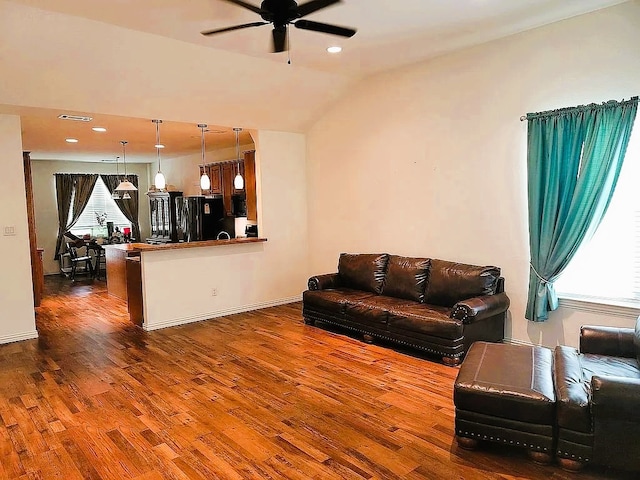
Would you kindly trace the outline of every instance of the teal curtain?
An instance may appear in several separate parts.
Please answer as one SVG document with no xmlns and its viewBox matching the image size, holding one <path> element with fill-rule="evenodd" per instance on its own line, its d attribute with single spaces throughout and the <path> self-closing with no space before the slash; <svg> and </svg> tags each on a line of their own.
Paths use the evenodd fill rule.
<svg viewBox="0 0 640 480">
<path fill-rule="evenodd" d="M 528 188 L 530 251 L 531 255 L 528 300 L 525 317 L 532 321 L 546 321 L 548 312 L 557 308 L 558 302 L 553 283 L 572 259 L 581 244 L 592 236 L 607 210 L 617 182 L 628 144 L 637 110 L 638 96 L 621 102 L 614 101 L 547 112 L 528 114 Z"/>
</svg>

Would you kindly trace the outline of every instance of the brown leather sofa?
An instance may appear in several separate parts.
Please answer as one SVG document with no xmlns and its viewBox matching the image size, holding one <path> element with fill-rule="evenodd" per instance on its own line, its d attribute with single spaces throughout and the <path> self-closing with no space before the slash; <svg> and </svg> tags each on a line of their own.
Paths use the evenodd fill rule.
<svg viewBox="0 0 640 480">
<path fill-rule="evenodd" d="M 640 470 L 640 316 L 634 329 L 587 326 L 581 327 L 580 340 L 580 350 L 571 347 L 561 346 L 556 347 L 554 372 L 557 403 L 557 441 L 556 454 L 564 468 L 577 470 L 587 463 L 599 464 L 629 470 Z"/>
<path fill-rule="evenodd" d="M 326 322 L 364 334 L 367 341 L 378 338 L 413 347 L 442 357 L 444 364 L 457 365 L 473 342 L 479 340 L 498 342 L 504 339 L 504 322 L 510 302 L 504 291 L 504 280 L 500 275 L 500 269 L 493 266 L 477 266 L 427 258 L 418 258 L 384 254 L 343 254 L 339 258 L 337 273 L 314 276 L 309 279 L 308 290 L 303 293 L 303 314 L 305 323 Z"/>
</svg>

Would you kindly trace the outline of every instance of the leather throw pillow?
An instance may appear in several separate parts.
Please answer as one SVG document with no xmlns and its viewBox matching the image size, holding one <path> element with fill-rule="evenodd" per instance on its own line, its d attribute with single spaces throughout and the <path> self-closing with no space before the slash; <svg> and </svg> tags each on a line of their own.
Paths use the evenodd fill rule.
<svg viewBox="0 0 640 480">
<path fill-rule="evenodd" d="M 389 254 L 354 254 L 342 253 L 339 258 L 338 271 L 343 285 L 349 288 L 366 291 L 378 294 L 381 293 L 387 269 Z"/>
<path fill-rule="evenodd" d="M 429 258 L 419 258 L 405 257 L 394 255 L 390 255 L 388 264 L 387 273 L 382 291 L 383 295 L 398 298 L 408 299 L 418 302 L 424 302 L 425 287 L 428 279 L 431 262 Z"/>
<path fill-rule="evenodd" d="M 458 302 L 466 299 L 495 293 L 500 275 L 500 268 L 493 266 L 477 266 L 432 259 L 429 280 L 425 295 L 425 303 L 442 306 L 451 307 Z"/>
</svg>

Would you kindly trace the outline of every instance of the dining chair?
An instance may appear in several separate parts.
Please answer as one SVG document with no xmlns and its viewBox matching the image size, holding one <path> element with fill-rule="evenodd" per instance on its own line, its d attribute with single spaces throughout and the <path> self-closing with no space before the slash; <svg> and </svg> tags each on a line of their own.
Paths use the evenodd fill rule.
<svg viewBox="0 0 640 480">
<path fill-rule="evenodd" d="M 84 255 L 78 255 L 78 246 L 74 243 L 68 242 L 66 243 L 67 251 L 69 254 L 69 259 L 71 263 L 70 279 L 75 282 L 75 276 L 78 272 L 78 265 L 85 264 L 81 268 L 81 272 L 88 273 L 93 277 L 93 273 L 92 258 L 88 253 Z"/>
</svg>

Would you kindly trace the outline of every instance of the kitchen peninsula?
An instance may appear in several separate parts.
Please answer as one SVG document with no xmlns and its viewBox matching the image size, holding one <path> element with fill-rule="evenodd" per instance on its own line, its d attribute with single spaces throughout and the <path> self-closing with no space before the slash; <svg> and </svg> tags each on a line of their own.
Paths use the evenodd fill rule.
<svg viewBox="0 0 640 480">
<path fill-rule="evenodd" d="M 224 296 L 224 283 L 226 279 L 234 277 L 241 270 L 246 254 L 261 253 L 266 238 L 247 237 L 224 240 L 212 240 L 193 242 L 158 244 L 130 243 L 125 244 L 105 245 L 108 293 L 128 302 L 129 315 L 132 322 L 149 330 L 206 319 L 216 314 L 216 307 L 227 302 L 223 301 L 213 303 L 210 299 L 216 300 L 219 289 Z M 202 265 L 228 263 L 227 271 L 217 268 L 209 275 L 207 269 L 203 275 Z M 168 301 L 165 288 L 156 288 L 176 281 L 177 287 L 171 290 L 175 295 Z M 195 292 L 196 301 L 189 304 L 196 309 L 190 315 L 184 316 L 191 309 L 182 307 Z M 238 255 L 242 256 L 237 265 L 233 265 L 233 258 L 240 259 Z M 179 308 L 162 308 L 167 302 L 169 307 L 177 306 Z M 190 268 L 195 263 L 200 268 Z M 184 295 L 179 294 L 180 290 L 185 291 Z"/>
</svg>

